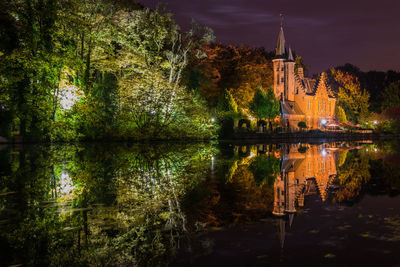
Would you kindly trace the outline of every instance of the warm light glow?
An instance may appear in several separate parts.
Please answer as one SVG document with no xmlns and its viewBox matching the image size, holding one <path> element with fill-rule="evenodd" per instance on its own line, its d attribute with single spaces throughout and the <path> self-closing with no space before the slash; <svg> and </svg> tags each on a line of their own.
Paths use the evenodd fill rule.
<svg viewBox="0 0 400 267">
<path fill-rule="evenodd" d="M 372 122 L 376 125 L 377 123 L 378 125 L 378 121 L 374 120 L 376 121 Z"/>
<path fill-rule="evenodd" d="M 74 84 L 71 78 L 75 76 L 75 72 L 72 70 L 68 68 L 64 68 L 61 73 L 61 79 L 59 83 L 59 89 L 55 94 L 59 99 L 60 104 L 62 109 L 66 110 L 70 110 L 83 94 L 83 93 L 79 88 L 79 87 Z"/>
<path fill-rule="evenodd" d="M 62 92 L 59 93 L 60 101 L 61 108 L 66 110 L 70 110 L 74 104 L 78 101 L 80 97 L 78 93 L 79 89 L 76 86 L 72 85 L 70 86 L 66 86 L 62 87 Z"/>
<path fill-rule="evenodd" d="M 73 184 L 72 180 L 69 175 L 68 172 L 64 171 L 63 171 L 60 176 L 59 182 L 58 185 L 58 193 L 59 193 L 64 196 L 72 195 L 73 192 L 76 188 Z"/>
</svg>

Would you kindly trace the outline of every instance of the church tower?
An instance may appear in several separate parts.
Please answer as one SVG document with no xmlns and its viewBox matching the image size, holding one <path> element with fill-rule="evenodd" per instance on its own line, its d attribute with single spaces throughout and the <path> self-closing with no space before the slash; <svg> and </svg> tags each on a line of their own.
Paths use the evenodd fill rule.
<svg viewBox="0 0 400 267">
<path fill-rule="evenodd" d="M 284 95 L 286 96 L 285 100 L 294 101 L 295 91 L 295 77 L 294 79 L 295 73 L 294 71 L 295 63 L 290 46 L 287 60 L 285 62 L 285 74 L 287 81 L 286 79 L 285 87 L 285 91 Z"/>
<path fill-rule="evenodd" d="M 274 59 L 272 60 L 273 62 L 274 78 L 274 91 L 275 95 L 278 100 L 282 100 L 283 94 L 284 96 L 285 80 L 285 58 L 286 54 L 285 49 L 285 41 L 283 29 L 283 27 L 281 24 L 280 32 L 278 38 L 277 46 L 276 51 L 276 55 Z"/>
<path fill-rule="evenodd" d="M 295 88 L 294 75 L 295 75 L 294 70 L 295 63 L 291 49 L 287 52 L 285 46 L 285 41 L 283 29 L 283 24 L 281 21 L 281 26 L 278 38 L 275 58 L 273 59 L 274 79 L 274 91 L 275 95 L 278 100 L 285 100 L 294 101 Z"/>
</svg>

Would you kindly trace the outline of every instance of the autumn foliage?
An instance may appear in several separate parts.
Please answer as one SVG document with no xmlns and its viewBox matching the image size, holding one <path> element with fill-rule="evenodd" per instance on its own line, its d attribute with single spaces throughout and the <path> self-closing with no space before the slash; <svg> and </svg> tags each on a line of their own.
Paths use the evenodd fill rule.
<svg viewBox="0 0 400 267">
<path fill-rule="evenodd" d="M 272 54 L 266 51 L 262 48 L 252 48 L 241 46 L 240 47 L 229 45 L 229 46 L 219 43 L 207 44 L 204 48 L 207 57 L 194 63 L 194 68 L 198 74 L 204 78 L 199 83 L 200 90 L 212 107 L 216 106 L 219 96 L 221 96 L 226 88 L 231 93 L 238 104 L 239 108 L 246 107 L 253 97 L 257 89 L 261 88 L 265 90 L 273 86 Z"/>
</svg>

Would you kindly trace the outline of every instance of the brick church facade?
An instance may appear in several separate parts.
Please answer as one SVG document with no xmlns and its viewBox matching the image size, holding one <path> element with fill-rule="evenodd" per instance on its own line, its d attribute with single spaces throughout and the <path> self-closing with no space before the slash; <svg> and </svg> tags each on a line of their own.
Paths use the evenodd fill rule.
<svg viewBox="0 0 400 267">
<path fill-rule="evenodd" d="M 335 119 L 335 108 L 336 100 L 327 83 L 325 73 L 320 74 L 317 79 L 308 78 L 304 76 L 303 68 L 299 66 L 295 74 L 295 61 L 291 49 L 286 49 L 283 27 L 281 26 L 276 49 L 276 55 L 273 60 L 274 78 L 274 92 L 276 97 L 279 101 L 281 106 L 281 116 L 283 128 L 288 131 L 299 131 L 298 123 L 303 120 L 309 129 L 324 129 L 327 124 Z"/>
</svg>

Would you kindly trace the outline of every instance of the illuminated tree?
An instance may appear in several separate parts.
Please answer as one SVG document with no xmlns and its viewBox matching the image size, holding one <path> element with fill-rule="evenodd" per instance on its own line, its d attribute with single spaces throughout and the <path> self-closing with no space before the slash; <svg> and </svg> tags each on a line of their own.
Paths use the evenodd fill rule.
<svg viewBox="0 0 400 267">
<path fill-rule="evenodd" d="M 279 104 L 279 103 L 275 97 L 275 96 L 272 89 L 268 89 L 267 94 L 264 93 L 260 90 L 258 90 L 254 96 L 253 100 L 249 103 L 250 112 L 259 120 L 266 118 L 270 124 L 270 128 L 272 129 L 271 122 L 274 119 L 278 116 L 280 111 Z"/>
<path fill-rule="evenodd" d="M 331 69 L 330 76 L 331 74 L 333 85 L 332 83 L 332 87 L 336 93 L 337 97 L 337 106 L 342 107 L 345 113 L 347 118 L 355 123 L 361 123 L 365 121 L 368 117 L 369 113 L 368 109 L 369 107 L 369 93 L 364 89 L 363 91 L 360 87 L 360 84 L 357 77 L 351 75 L 343 72 L 339 70 Z"/>
<path fill-rule="evenodd" d="M 223 113 L 229 113 L 232 115 L 238 112 L 238 105 L 237 105 L 235 100 L 231 94 L 226 88 L 224 92 L 221 96 L 218 102 L 218 106 L 217 107 L 218 111 L 222 112 Z"/>
<path fill-rule="evenodd" d="M 342 107 L 340 106 L 336 106 L 335 112 L 337 113 L 335 115 L 338 122 L 342 123 L 346 123 L 347 121 L 346 115 Z"/>
</svg>

